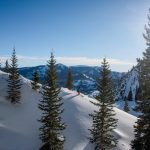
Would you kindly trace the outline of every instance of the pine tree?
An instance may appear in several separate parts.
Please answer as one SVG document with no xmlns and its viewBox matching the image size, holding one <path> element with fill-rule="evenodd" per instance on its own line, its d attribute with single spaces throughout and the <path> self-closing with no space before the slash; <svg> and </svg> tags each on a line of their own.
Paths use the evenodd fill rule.
<svg viewBox="0 0 150 150">
<path fill-rule="evenodd" d="M 9 73 L 9 65 L 8 60 L 6 60 L 4 69 L 3 70 L 8 73 Z"/>
<path fill-rule="evenodd" d="M 142 98 L 141 95 L 142 97 L 142 92 L 141 87 L 137 87 L 139 88 L 136 88 L 135 100 L 138 100 Z"/>
<path fill-rule="evenodd" d="M 35 71 L 34 71 L 32 75 L 32 80 L 34 81 L 31 81 L 32 89 L 36 90 L 39 89 L 40 85 L 39 87 L 39 74 L 37 70 Z"/>
<path fill-rule="evenodd" d="M 63 106 L 62 99 L 59 95 L 60 91 L 60 90 L 57 85 L 56 64 L 53 53 L 51 53 L 51 56 L 49 61 L 48 62 L 47 66 L 47 70 L 45 78 L 45 84 L 43 87 L 43 99 L 40 101 L 39 108 L 42 112 L 42 116 L 40 120 L 39 121 L 41 122 L 40 133 L 40 137 L 43 143 L 43 145 L 41 148 L 41 150 L 61 150 L 63 149 L 64 139 L 66 139 L 62 136 L 62 132 L 65 128 L 65 125 L 62 121 L 61 115 L 63 111 L 61 108 L 62 104 Z"/>
<path fill-rule="evenodd" d="M 67 89 L 72 90 L 73 86 L 73 79 L 71 70 L 70 67 L 67 75 L 67 77 L 66 88 L 69 88 Z"/>
<path fill-rule="evenodd" d="M 145 52 L 143 53 L 143 57 L 142 59 L 138 59 L 138 66 L 140 83 L 140 87 L 142 90 L 141 94 L 140 99 L 137 100 L 137 105 L 135 109 L 139 114 L 136 124 L 134 127 L 135 129 L 135 138 L 131 143 L 132 149 L 135 150 L 149 150 L 150 148 L 150 66 L 149 68 L 150 64 L 150 17 L 148 16 L 149 23 L 148 24 L 148 28 L 147 26 L 145 27 L 146 31 L 146 34 L 144 34 L 144 38 L 145 38 L 147 44 L 147 48 Z M 149 9 L 149 13 L 150 15 L 150 11 Z"/>
<path fill-rule="evenodd" d="M 14 48 L 13 51 L 11 59 L 11 63 L 9 71 L 10 75 L 9 73 L 9 77 L 7 81 L 8 81 L 8 99 L 10 99 L 11 103 L 18 103 L 20 102 L 21 94 L 21 90 L 20 92 L 21 87 L 20 76 L 18 70 L 17 66 L 18 68 L 17 61 L 18 61 L 16 56 L 16 52 Z"/>
<path fill-rule="evenodd" d="M 133 95 L 132 97 L 132 92 L 131 87 L 128 95 L 127 100 L 132 101 Z"/>
<path fill-rule="evenodd" d="M 110 75 L 111 77 L 111 72 L 109 69 L 109 65 L 105 58 L 102 63 L 101 69 L 100 72 L 100 76 L 97 82 L 97 90 L 99 91 L 99 95 L 96 97 L 97 101 L 96 103 L 94 102 L 92 102 L 93 104 L 97 106 L 98 110 L 91 114 L 90 115 L 93 119 L 92 129 L 90 129 L 91 135 L 90 142 L 94 143 L 95 145 L 95 150 L 108 150 L 113 148 L 116 147 L 117 143 L 117 139 L 113 136 L 113 130 L 116 128 L 117 124 L 117 119 L 113 118 L 115 117 L 115 113 L 113 109 L 115 101 L 114 100 L 114 94 L 112 86 L 112 81 Z"/>
<path fill-rule="evenodd" d="M 124 110 L 125 112 L 129 112 L 128 100 L 126 99 L 125 98 L 124 106 Z"/>
</svg>

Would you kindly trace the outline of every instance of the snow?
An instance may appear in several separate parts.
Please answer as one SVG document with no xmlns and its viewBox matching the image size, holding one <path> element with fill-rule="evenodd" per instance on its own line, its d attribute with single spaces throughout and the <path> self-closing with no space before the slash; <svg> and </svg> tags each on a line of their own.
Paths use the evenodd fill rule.
<svg viewBox="0 0 150 150">
<path fill-rule="evenodd" d="M 0 71 L 0 150 L 36 150 L 40 148 L 41 142 L 39 138 L 39 133 L 38 128 L 40 127 L 40 123 L 36 120 L 40 119 L 41 113 L 38 107 L 39 100 L 41 99 L 41 94 L 37 91 L 31 90 L 30 80 L 24 79 L 26 78 L 21 77 L 22 83 L 22 96 L 20 104 L 11 104 L 6 98 L 7 84 L 6 79 L 8 78 L 8 74 L 4 73 Z M 62 87 L 61 91 L 61 95 L 64 102 L 64 106 L 65 110 L 62 117 L 65 122 L 67 126 L 64 132 L 66 139 L 65 146 L 65 150 L 93 150 L 93 145 L 89 143 L 88 137 L 90 136 L 89 130 L 87 129 L 91 128 L 92 119 L 88 116 L 97 108 L 89 102 L 95 100 L 84 95 L 83 94 L 79 95 L 74 91 L 70 91 Z M 118 138 L 119 142 L 118 143 L 117 150 L 130 150 L 130 142 L 133 138 L 133 126 L 137 118 L 117 108 L 114 108 L 117 115 L 116 116 L 119 120 L 117 129 L 114 131 L 114 135 Z"/>
<path fill-rule="evenodd" d="M 96 108 L 95 106 L 90 103 L 90 101 L 95 101 L 94 99 L 87 97 L 89 96 L 81 95 L 77 96 L 75 92 L 71 92 L 65 91 L 63 88 L 63 97 L 66 101 L 67 99 L 67 107 L 65 108 L 69 107 L 71 109 L 65 110 L 64 115 L 65 116 L 67 116 L 67 119 L 65 121 L 68 125 L 66 132 L 67 137 L 69 137 L 70 141 L 67 141 L 66 139 L 66 148 L 67 150 L 72 149 L 72 147 L 76 147 L 74 148 L 74 150 L 77 150 L 76 146 L 80 146 L 80 150 L 90 149 L 88 150 L 92 149 L 92 146 L 89 142 L 87 138 L 90 136 L 88 129 L 91 128 L 91 119 L 88 114 L 92 113 Z M 117 108 L 115 108 L 115 109 L 117 116 L 116 116 L 119 120 L 117 129 L 115 131 L 115 135 L 119 140 L 117 149 L 124 150 L 129 150 L 130 148 L 130 142 L 133 138 L 134 133 L 133 132 L 133 126 L 137 118 Z M 72 144 L 73 141 L 74 146 Z"/>
<path fill-rule="evenodd" d="M 95 81 L 94 79 L 90 77 L 85 74 L 83 74 L 84 77 L 90 80 Z"/>
<path fill-rule="evenodd" d="M 135 101 L 128 101 L 129 112 L 127 113 L 134 115 L 134 116 L 138 116 L 138 112 L 137 112 L 133 110 L 136 106 L 137 105 Z M 121 100 L 117 100 L 119 101 L 116 101 L 116 107 L 122 110 L 124 110 L 125 101 Z"/>
<path fill-rule="evenodd" d="M 139 89 L 139 75 L 136 67 L 133 67 L 130 72 L 127 73 L 124 78 L 122 82 L 121 83 L 121 84 L 118 88 L 118 92 L 119 92 L 117 96 L 116 97 L 117 99 L 121 99 L 123 96 L 123 98 L 128 97 L 128 95 L 130 91 L 131 88 L 132 93 L 132 97 L 133 95 L 132 99 L 135 100 L 136 90 L 138 87 Z M 123 95 L 122 97 L 121 95 L 121 91 Z"/>
<path fill-rule="evenodd" d="M 34 92 L 31 88 L 30 82 L 29 80 L 22 77 L 21 76 L 22 82 L 22 95 L 21 104 L 12 105 L 14 104 L 12 104 L 5 98 L 7 89 L 7 84 L 6 80 L 9 74 L 5 74 L 0 72 L 0 86 L 1 84 L 0 93 L 0 125 L 1 123 L 0 130 L 0 149 L 3 150 L 14 150 L 18 149 L 23 150 L 31 150 L 38 149 L 41 142 L 40 141 L 38 137 L 38 132 L 39 124 L 37 120 L 40 113 L 37 106 L 41 95 L 37 92 Z"/>
<path fill-rule="evenodd" d="M 95 91 L 88 95 L 89 97 L 94 98 L 99 94 L 99 91 L 95 90 Z"/>
<path fill-rule="evenodd" d="M 135 116 L 138 116 L 138 112 L 134 111 L 134 109 L 136 106 L 137 105 L 135 100 L 130 100 L 132 101 L 128 101 L 129 112 L 128 113 Z M 124 110 L 125 101 L 121 99 L 117 99 L 119 100 L 116 100 L 115 105 L 116 107 L 122 110 Z M 99 93 L 99 91 L 95 90 L 97 91 L 95 91 L 87 96 L 90 96 L 88 97 L 95 98 Z"/>
</svg>

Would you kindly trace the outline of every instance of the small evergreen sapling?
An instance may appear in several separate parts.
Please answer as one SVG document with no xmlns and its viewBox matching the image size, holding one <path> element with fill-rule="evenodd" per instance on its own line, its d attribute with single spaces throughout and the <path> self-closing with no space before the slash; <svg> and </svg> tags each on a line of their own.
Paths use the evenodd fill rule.
<svg viewBox="0 0 150 150">
<path fill-rule="evenodd" d="M 39 87 L 39 74 L 37 70 L 33 72 L 32 77 L 31 86 L 32 84 L 32 89 L 36 90 L 39 89 L 40 85 Z"/>
</svg>

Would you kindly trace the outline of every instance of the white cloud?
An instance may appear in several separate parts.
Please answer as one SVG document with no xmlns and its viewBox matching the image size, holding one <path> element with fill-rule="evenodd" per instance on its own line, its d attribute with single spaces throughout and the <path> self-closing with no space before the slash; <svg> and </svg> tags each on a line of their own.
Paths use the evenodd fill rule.
<svg viewBox="0 0 150 150">
<path fill-rule="evenodd" d="M 81 65 L 96 66 L 100 66 L 102 61 L 102 58 L 96 58 L 80 57 L 56 57 L 57 63 L 61 63 L 69 66 L 72 65 Z M 25 66 L 33 66 L 46 64 L 46 61 L 50 58 L 48 57 L 42 57 L 36 56 L 30 57 L 32 56 L 27 56 L 17 55 L 17 57 L 19 61 L 19 65 L 20 67 Z M 136 64 L 135 62 L 132 62 L 116 59 L 109 58 L 107 59 L 110 65 L 112 70 L 121 71 L 125 71 L 129 70 L 132 66 Z M 4 63 L 10 57 L 6 56 L 2 56 L 4 57 L 0 57 L 2 63 Z"/>
<path fill-rule="evenodd" d="M 69 65 L 86 65 L 95 66 L 99 66 L 102 60 L 102 58 L 96 58 L 80 57 L 57 57 L 58 62 L 59 62 Z M 110 64 L 117 65 L 128 65 L 132 64 L 131 62 L 123 61 L 115 59 L 106 59 L 108 60 Z"/>
<path fill-rule="evenodd" d="M 5 62 L 5 61 L 11 59 L 7 56 L 0 56 L 0 61 L 3 65 Z"/>
</svg>

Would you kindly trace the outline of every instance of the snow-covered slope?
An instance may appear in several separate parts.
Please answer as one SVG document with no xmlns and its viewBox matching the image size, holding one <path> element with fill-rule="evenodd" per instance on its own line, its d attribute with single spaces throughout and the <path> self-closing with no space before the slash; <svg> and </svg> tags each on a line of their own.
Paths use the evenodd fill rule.
<svg viewBox="0 0 150 150">
<path fill-rule="evenodd" d="M 37 120 L 39 119 L 40 113 L 38 109 L 38 102 L 41 96 L 38 92 L 34 92 L 31 88 L 30 83 L 30 81 L 22 77 L 22 94 L 21 103 L 19 104 L 12 104 L 5 98 L 7 94 L 6 95 L 7 88 L 7 84 L 6 80 L 8 76 L 9 75 L 1 72 L 0 73 L 0 150 L 36 150 L 38 149 L 40 145 L 40 141 L 38 137 L 38 133 L 39 123 Z"/>
<path fill-rule="evenodd" d="M 125 75 L 122 79 L 122 80 L 119 87 L 118 86 L 117 92 L 116 99 L 120 100 L 124 99 L 128 97 L 130 90 L 132 93 L 132 98 L 134 101 L 136 93 L 136 92 L 139 87 L 139 81 L 138 77 L 139 79 L 138 75 L 139 76 L 138 74 L 137 67 L 134 67 L 130 70 L 132 71 L 130 71 L 126 74 Z"/>
<path fill-rule="evenodd" d="M 22 84 L 23 82 L 22 91 L 22 96 L 21 103 L 15 105 L 11 104 L 5 97 L 6 96 L 7 84 L 6 80 L 9 75 L 2 72 L 0 72 L 0 150 L 36 150 L 40 147 L 41 143 L 38 136 L 39 132 L 38 129 L 40 125 L 38 121 L 37 121 L 40 117 L 40 112 L 38 108 L 38 102 L 41 97 L 40 93 L 32 90 L 30 85 L 30 81 L 22 77 Z M 74 91 L 70 91 L 63 88 L 61 91 L 61 96 L 63 97 L 64 105 L 65 110 L 63 114 L 63 118 L 67 126 L 66 130 L 64 132 L 66 139 L 65 146 L 65 150 L 93 150 L 93 145 L 90 144 L 88 140 L 89 134 L 88 130 L 91 126 L 91 119 L 88 114 L 92 113 L 96 108 L 90 101 L 95 101 L 95 100 L 84 95 L 79 95 Z M 114 133 L 119 140 L 117 150 L 130 150 L 130 142 L 133 137 L 133 126 L 137 118 L 128 114 L 116 108 L 115 109 L 117 116 L 115 116 L 119 119 L 118 126 Z"/>
</svg>

